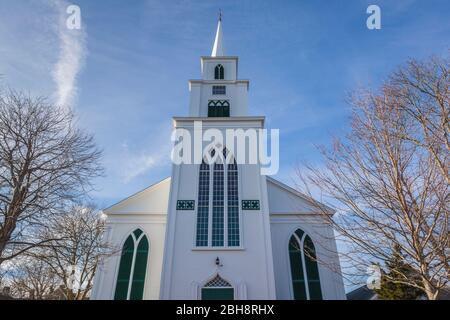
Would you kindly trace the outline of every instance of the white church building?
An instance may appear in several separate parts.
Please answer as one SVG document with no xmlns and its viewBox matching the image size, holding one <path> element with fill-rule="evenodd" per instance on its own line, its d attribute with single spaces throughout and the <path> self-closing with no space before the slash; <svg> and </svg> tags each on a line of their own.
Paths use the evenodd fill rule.
<svg viewBox="0 0 450 320">
<path fill-rule="evenodd" d="M 323 207 L 330 216 L 335 213 L 324 206 L 320 209 L 316 202 L 286 185 L 261 173 L 261 164 L 239 164 L 234 160 L 225 162 L 221 154 L 214 163 L 173 164 L 171 177 L 155 184 L 104 210 L 106 221 L 105 241 L 120 249 L 120 253 L 115 254 L 102 261 L 96 274 L 91 298 L 98 300 L 218 300 L 301 300 L 346 299 L 333 229 L 323 218 Z M 212 54 L 201 58 L 201 80 L 189 80 L 190 102 L 189 117 L 173 117 L 173 129 L 183 129 L 195 135 L 195 123 L 201 121 L 204 129 L 212 128 L 222 131 L 229 129 L 264 129 L 264 116 L 248 116 L 248 100 L 249 80 L 238 79 L 238 57 L 225 55 L 222 45 L 222 22 L 220 18 Z M 229 150 L 223 145 L 223 155 L 235 154 L 236 150 Z"/>
</svg>

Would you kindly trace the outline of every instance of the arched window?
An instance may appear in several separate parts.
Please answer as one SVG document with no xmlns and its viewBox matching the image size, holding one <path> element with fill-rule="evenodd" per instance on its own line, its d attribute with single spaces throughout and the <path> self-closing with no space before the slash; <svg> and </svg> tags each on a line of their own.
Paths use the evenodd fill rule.
<svg viewBox="0 0 450 320">
<path fill-rule="evenodd" d="M 217 276 L 204 285 L 201 291 L 201 300 L 234 300 L 234 289 L 230 283 L 222 278 L 218 274 Z"/>
<path fill-rule="evenodd" d="M 116 286 L 115 295 L 115 300 L 142 300 L 143 296 L 146 272 L 149 246 L 148 240 L 142 230 L 137 229 L 128 237 L 123 246 Z"/>
<path fill-rule="evenodd" d="M 295 300 L 322 300 L 322 295 L 315 249 L 314 245 L 310 237 L 301 230 L 299 229 L 291 236 L 289 244 L 289 254 L 291 270 L 293 294 Z"/>
<path fill-rule="evenodd" d="M 218 80 L 223 80 L 224 78 L 224 67 L 220 64 L 218 64 L 215 68 L 215 79 Z"/>
<path fill-rule="evenodd" d="M 199 177 L 197 219 L 196 247 L 240 247 L 240 230 L 239 199 L 238 176 L 238 167 L 232 155 L 224 148 L 220 155 L 218 155 L 213 163 L 209 166 L 204 159 L 200 168 Z M 215 153 L 213 150 L 210 155 L 213 160 Z"/>
</svg>

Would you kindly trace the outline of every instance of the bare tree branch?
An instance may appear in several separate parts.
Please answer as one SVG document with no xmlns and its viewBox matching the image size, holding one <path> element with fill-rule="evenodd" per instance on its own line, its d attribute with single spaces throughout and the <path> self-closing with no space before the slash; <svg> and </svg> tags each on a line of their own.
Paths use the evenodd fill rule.
<svg viewBox="0 0 450 320">
<path fill-rule="evenodd" d="M 99 163 L 101 153 L 95 146 L 93 137 L 75 128 L 74 116 L 68 111 L 49 104 L 42 98 L 35 98 L 12 91 L 0 94 L 0 264 L 36 246 L 46 243 L 35 239 L 41 229 L 46 227 L 45 220 L 61 211 L 66 201 L 72 201 L 84 195 L 91 187 L 90 180 L 103 173 Z"/>
<path fill-rule="evenodd" d="M 346 255 L 358 269 L 364 270 L 373 263 L 384 265 L 392 256 L 392 247 L 398 247 L 404 254 L 406 263 L 420 276 L 412 278 L 402 274 L 403 270 L 394 270 L 395 280 L 422 290 L 429 299 L 435 299 L 439 293 L 448 283 L 449 274 L 448 249 L 450 244 L 448 223 L 449 205 L 449 117 L 450 113 L 449 72 L 449 59 L 433 58 L 426 62 L 412 61 L 391 76 L 378 93 L 363 91 L 354 93 L 350 101 L 353 107 L 351 132 L 342 140 L 336 139 L 331 150 L 320 148 L 326 164 L 325 170 L 310 166 L 298 171 L 307 193 L 308 187 L 319 190 L 323 202 L 337 210 L 334 218 L 325 212 L 323 216 L 332 224 L 345 242 Z"/>
</svg>

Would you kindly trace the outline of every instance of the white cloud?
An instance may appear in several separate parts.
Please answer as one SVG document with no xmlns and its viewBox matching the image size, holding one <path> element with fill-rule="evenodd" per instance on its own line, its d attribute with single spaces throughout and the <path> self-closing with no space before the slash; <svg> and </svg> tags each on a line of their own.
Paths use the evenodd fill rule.
<svg viewBox="0 0 450 320">
<path fill-rule="evenodd" d="M 77 93 L 77 79 L 85 61 L 87 53 L 86 42 L 87 35 L 86 32 L 86 27 L 83 21 L 79 30 L 76 29 L 72 30 L 66 27 L 66 21 L 69 16 L 66 12 L 66 10 L 70 4 L 64 1 L 53 0 L 53 4 L 59 12 L 60 19 L 57 26 L 58 30 L 59 46 L 59 55 L 58 60 L 53 67 L 52 76 L 57 88 L 55 93 L 56 103 L 61 106 L 68 107 L 72 107 L 76 101 Z"/>
</svg>

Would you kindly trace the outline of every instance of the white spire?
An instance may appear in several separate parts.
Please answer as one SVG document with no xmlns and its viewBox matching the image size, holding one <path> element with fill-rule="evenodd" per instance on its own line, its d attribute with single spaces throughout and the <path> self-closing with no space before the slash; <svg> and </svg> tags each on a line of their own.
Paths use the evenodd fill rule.
<svg viewBox="0 0 450 320">
<path fill-rule="evenodd" d="M 211 56 L 214 57 L 224 56 L 224 52 L 222 38 L 222 14 L 220 11 L 219 16 L 219 18 L 217 30 L 214 44 Z"/>
</svg>

